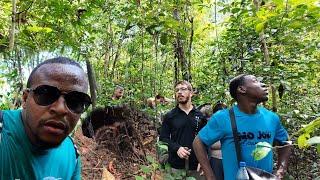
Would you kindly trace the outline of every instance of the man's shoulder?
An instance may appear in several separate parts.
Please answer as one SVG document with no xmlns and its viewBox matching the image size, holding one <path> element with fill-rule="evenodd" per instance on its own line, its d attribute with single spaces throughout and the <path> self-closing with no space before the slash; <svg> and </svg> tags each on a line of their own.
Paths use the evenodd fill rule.
<svg viewBox="0 0 320 180">
<path fill-rule="evenodd" d="M 69 150 L 75 150 L 75 144 L 72 137 L 71 136 L 67 136 L 63 141 L 61 144 L 62 145 L 58 147 Z"/>
<path fill-rule="evenodd" d="M 2 111 L 2 115 L 3 119 L 7 119 L 14 120 L 20 119 L 21 116 L 20 115 L 22 110 L 20 109 L 16 109 L 18 110 L 0 110 Z"/>
<path fill-rule="evenodd" d="M 266 116 L 271 116 L 273 118 L 279 119 L 279 115 L 272 111 L 267 109 L 268 108 L 266 108 L 262 106 L 258 107 L 258 108 L 260 112 L 261 113 Z"/>
<path fill-rule="evenodd" d="M 174 108 L 165 114 L 164 117 L 166 119 L 173 118 L 176 114 L 178 110 L 176 106 L 175 108 Z"/>
<path fill-rule="evenodd" d="M 21 110 L 19 109 L 17 110 L 0 110 L 2 111 L 2 115 L 3 127 L 6 129 L 15 129 L 21 125 Z"/>
<path fill-rule="evenodd" d="M 226 116 L 229 117 L 229 107 L 228 109 L 224 109 L 220 110 L 213 114 L 214 117 L 219 118 L 223 118 L 221 117 L 225 118 Z"/>
<path fill-rule="evenodd" d="M 65 157 L 66 154 L 68 154 L 68 160 L 74 161 L 72 160 L 78 159 L 79 155 L 79 152 L 76 146 L 72 138 L 73 137 L 67 136 L 63 141 L 58 148 L 55 148 L 52 152 L 54 151 L 59 154 L 57 157 Z"/>
</svg>

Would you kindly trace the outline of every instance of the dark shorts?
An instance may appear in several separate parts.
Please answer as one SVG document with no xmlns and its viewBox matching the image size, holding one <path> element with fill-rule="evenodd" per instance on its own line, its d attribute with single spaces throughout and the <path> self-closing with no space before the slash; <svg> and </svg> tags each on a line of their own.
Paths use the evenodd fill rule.
<svg viewBox="0 0 320 180">
<path fill-rule="evenodd" d="M 222 160 L 220 159 L 216 159 L 218 158 L 211 157 L 210 160 L 210 164 L 213 171 L 217 180 L 224 180 L 224 176 L 223 169 Z"/>
</svg>

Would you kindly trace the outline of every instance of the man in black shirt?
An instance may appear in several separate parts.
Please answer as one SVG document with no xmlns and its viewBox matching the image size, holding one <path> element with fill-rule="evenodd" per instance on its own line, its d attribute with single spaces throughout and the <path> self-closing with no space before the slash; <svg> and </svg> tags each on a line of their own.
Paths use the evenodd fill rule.
<svg viewBox="0 0 320 180">
<path fill-rule="evenodd" d="M 199 131 L 204 125 L 206 120 L 200 111 L 195 108 L 192 104 L 191 99 L 193 92 L 192 86 L 189 82 L 185 81 L 179 81 L 175 87 L 175 98 L 178 103 L 176 107 L 165 115 L 160 134 L 160 141 L 168 143 L 169 156 L 168 163 L 171 165 L 173 173 L 175 173 L 181 170 L 186 170 L 187 176 L 191 176 L 197 179 L 202 179 L 197 171 L 198 162 L 192 148 L 192 143 L 195 137 Z"/>
</svg>

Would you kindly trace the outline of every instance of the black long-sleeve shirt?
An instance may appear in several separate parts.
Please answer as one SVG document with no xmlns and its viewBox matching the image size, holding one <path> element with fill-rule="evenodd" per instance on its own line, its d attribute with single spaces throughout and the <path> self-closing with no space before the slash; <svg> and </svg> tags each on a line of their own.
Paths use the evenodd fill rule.
<svg viewBox="0 0 320 180">
<path fill-rule="evenodd" d="M 191 111 L 187 114 L 183 111 L 177 106 L 165 115 L 164 118 L 160 133 L 160 141 L 168 143 L 169 157 L 168 161 L 171 166 L 176 169 L 185 169 L 185 159 L 181 159 L 177 154 L 178 149 L 181 147 L 187 147 L 191 149 L 191 153 L 189 157 L 189 170 L 196 170 L 198 162 L 195 155 L 192 147 L 192 143 L 195 137 L 199 131 L 205 124 L 206 120 L 202 113 L 194 107 Z"/>
</svg>

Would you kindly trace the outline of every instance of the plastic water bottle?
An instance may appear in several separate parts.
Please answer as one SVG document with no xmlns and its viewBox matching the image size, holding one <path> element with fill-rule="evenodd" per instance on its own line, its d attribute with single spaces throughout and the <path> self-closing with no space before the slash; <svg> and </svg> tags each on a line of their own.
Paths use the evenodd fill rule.
<svg viewBox="0 0 320 180">
<path fill-rule="evenodd" d="M 246 167 L 246 163 L 245 162 L 241 162 L 239 163 L 240 167 L 237 173 L 236 180 L 249 180 L 249 176 L 247 171 L 245 167 Z"/>
</svg>

